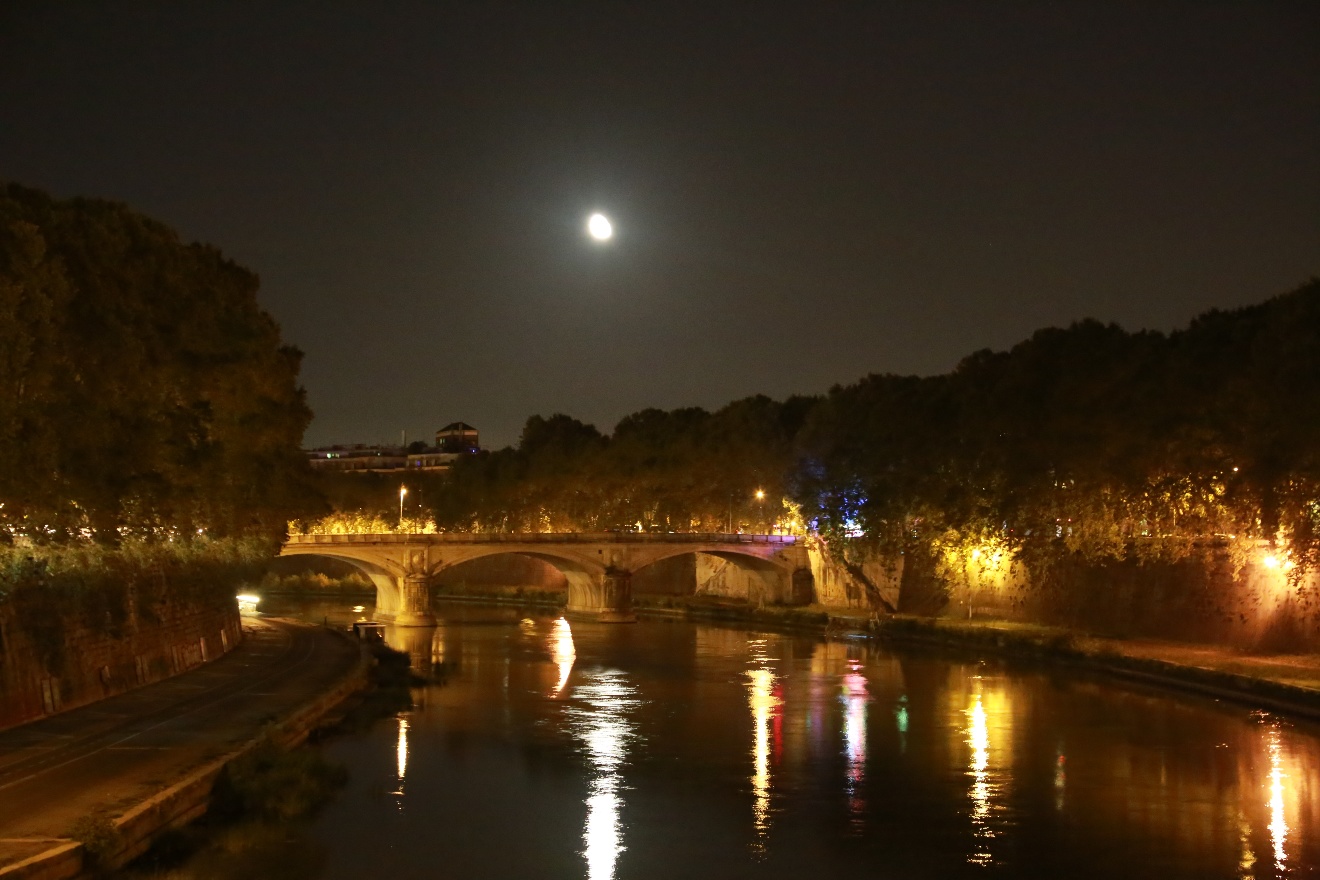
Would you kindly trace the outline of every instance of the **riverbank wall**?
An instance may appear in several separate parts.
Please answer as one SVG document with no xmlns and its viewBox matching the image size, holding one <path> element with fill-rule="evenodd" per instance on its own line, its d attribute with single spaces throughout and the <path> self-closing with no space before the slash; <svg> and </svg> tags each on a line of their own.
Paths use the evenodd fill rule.
<svg viewBox="0 0 1320 880">
<path fill-rule="evenodd" d="M 1241 651 L 1275 653 L 1320 652 L 1320 573 L 1312 571 L 1299 576 L 1265 549 L 1237 557 L 1228 546 L 1209 543 L 1174 561 L 1114 560 L 1099 562 L 1068 556 L 1035 563 L 995 558 L 939 568 L 933 560 L 900 555 L 861 554 L 850 560 L 817 541 L 811 550 L 817 602 L 825 607 L 884 614 L 894 612 L 935 619 L 1001 620 L 1061 628 L 1074 632 L 1113 638 L 1152 638 L 1213 645 Z"/>
<path fill-rule="evenodd" d="M 52 592 L 0 603 L 0 730 L 85 704 L 172 676 L 224 655 L 241 641 L 242 633 L 238 608 L 233 596 L 166 596 L 143 608 L 128 596 L 119 607 L 105 608 Z"/>
</svg>

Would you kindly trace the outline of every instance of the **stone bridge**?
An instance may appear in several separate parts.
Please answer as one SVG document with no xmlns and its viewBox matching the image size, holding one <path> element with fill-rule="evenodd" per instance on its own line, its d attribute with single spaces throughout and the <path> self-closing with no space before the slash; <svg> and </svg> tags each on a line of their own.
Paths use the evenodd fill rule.
<svg viewBox="0 0 1320 880">
<path fill-rule="evenodd" d="M 568 614 L 605 621 L 631 621 L 631 577 L 634 572 L 665 559 L 684 554 L 710 554 L 742 570 L 756 584 L 755 595 L 766 601 L 792 601 L 804 580 L 810 585 L 810 563 L 802 539 L 785 535 L 608 533 L 398 534 L 299 535 L 290 537 L 280 552 L 282 556 L 311 555 L 340 559 L 360 569 L 377 587 L 377 616 L 396 625 L 427 626 L 435 623 L 430 600 L 431 580 L 442 570 L 483 557 L 515 553 L 542 560 L 562 572 L 568 584 Z"/>
</svg>

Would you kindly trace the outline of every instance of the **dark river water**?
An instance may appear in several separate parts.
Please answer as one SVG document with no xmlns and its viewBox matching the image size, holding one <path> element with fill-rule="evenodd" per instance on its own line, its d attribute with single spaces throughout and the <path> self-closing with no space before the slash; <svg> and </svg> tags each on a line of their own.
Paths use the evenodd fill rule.
<svg viewBox="0 0 1320 880">
<path fill-rule="evenodd" d="M 326 878 L 625 878 L 982 877 L 1210 878 L 1312 876 L 1320 866 L 1320 745 L 1315 727 L 1235 705 L 1148 690 L 1080 673 L 916 650 L 894 650 L 859 639 L 835 640 L 665 619 L 645 619 L 633 625 L 579 624 L 539 610 L 442 603 L 436 630 L 393 630 L 387 640 L 412 654 L 416 665 L 444 669 L 447 683 L 415 690 L 415 708 L 325 747 L 351 771 L 348 785 L 310 830 Z M 342 621 L 357 617 L 345 606 L 268 603 L 264 610 Z"/>
</svg>

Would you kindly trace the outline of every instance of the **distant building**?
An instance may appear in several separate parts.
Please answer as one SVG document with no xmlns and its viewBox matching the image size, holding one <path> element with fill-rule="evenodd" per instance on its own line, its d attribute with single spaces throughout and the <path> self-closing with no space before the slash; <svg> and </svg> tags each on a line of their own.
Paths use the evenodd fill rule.
<svg viewBox="0 0 1320 880">
<path fill-rule="evenodd" d="M 477 430 L 466 423 L 455 422 L 436 432 L 436 447 L 410 451 L 408 447 L 359 444 L 330 446 L 312 449 L 305 452 L 313 470 L 362 473 L 443 472 L 460 456 L 480 452 Z"/>
<path fill-rule="evenodd" d="M 470 454 L 480 451 L 478 430 L 465 422 L 454 422 L 438 430 L 435 436 L 437 449 L 445 453 L 462 454 Z"/>
</svg>

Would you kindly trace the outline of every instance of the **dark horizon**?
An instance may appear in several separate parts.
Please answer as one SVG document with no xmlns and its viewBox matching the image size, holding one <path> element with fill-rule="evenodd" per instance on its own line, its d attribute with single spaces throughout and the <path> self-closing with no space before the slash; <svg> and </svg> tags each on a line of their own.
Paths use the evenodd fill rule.
<svg viewBox="0 0 1320 880">
<path fill-rule="evenodd" d="M 810 12 L 794 5 L 478 7 L 411 3 L 368 12 L 351 5 L 283 2 L 251 14 L 217 2 L 174 7 L 9 6 L 0 12 L 0 176 L 55 193 L 122 200 L 262 275 L 261 301 L 306 355 L 302 376 L 316 414 L 305 445 L 428 438 L 446 422 L 469 421 L 491 448 L 513 443 L 528 415 L 564 412 L 609 432 L 620 417 L 646 407 L 718 406 L 751 395 L 818 394 L 871 373 L 936 374 L 978 349 L 1006 349 L 1040 329 L 1090 317 L 1132 329 L 1175 330 L 1206 310 L 1256 304 L 1320 276 L 1320 10 L 1305 3 L 983 7 L 975 4 L 879 4 Z M 588 241 L 582 226 L 593 209 L 610 214 L 618 235 L 604 247 Z"/>
</svg>

